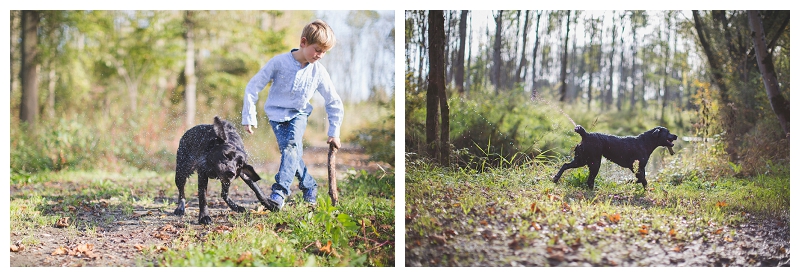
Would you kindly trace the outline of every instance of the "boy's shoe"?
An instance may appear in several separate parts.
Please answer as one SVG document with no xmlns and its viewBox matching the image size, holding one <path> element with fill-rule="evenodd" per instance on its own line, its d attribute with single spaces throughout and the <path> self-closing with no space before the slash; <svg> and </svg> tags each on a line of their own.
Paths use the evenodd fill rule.
<svg viewBox="0 0 800 277">
<path fill-rule="evenodd" d="M 266 199 L 266 201 L 265 205 L 267 209 L 273 212 L 277 212 L 281 210 L 284 204 L 284 200 L 282 196 L 281 195 L 276 193 L 272 193 L 269 198 Z"/>
<path fill-rule="evenodd" d="M 316 205 L 317 191 L 317 187 L 313 187 L 313 188 L 307 190 L 303 192 L 304 194 L 303 198 L 305 202 L 306 202 L 311 205 Z"/>
</svg>

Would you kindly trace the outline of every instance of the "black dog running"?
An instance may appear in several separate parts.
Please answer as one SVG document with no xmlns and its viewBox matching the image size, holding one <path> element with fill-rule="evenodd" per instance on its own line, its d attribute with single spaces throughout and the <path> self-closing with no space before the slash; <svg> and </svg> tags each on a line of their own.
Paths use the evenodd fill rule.
<svg viewBox="0 0 800 277">
<path fill-rule="evenodd" d="M 642 184 L 646 188 L 647 182 L 645 178 L 645 167 L 653 151 L 660 146 L 668 147 L 670 153 L 674 155 L 672 148 L 677 137 L 664 127 L 657 127 L 634 137 L 632 136 L 621 137 L 599 133 L 587 133 L 582 126 L 578 125 L 573 130 L 582 136 L 582 141 L 574 148 L 575 156 L 572 162 L 564 164 L 554 177 L 553 182 L 557 183 L 565 170 L 589 165 L 590 172 L 587 182 L 590 188 L 594 189 L 594 182 L 599 170 L 602 158 L 603 157 L 623 167 L 631 170 L 637 176 L 637 182 Z M 634 165 L 638 160 L 638 168 L 634 171 Z"/>
</svg>

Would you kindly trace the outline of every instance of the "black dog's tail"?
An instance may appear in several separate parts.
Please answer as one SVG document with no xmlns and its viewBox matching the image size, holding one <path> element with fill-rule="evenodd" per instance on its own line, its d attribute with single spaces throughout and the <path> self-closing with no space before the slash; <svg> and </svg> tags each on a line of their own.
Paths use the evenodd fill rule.
<svg viewBox="0 0 800 277">
<path fill-rule="evenodd" d="M 585 129 L 580 125 L 576 125 L 575 129 L 573 130 L 577 133 L 581 135 L 581 137 L 584 137 L 587 133 Z"/>
</svg>

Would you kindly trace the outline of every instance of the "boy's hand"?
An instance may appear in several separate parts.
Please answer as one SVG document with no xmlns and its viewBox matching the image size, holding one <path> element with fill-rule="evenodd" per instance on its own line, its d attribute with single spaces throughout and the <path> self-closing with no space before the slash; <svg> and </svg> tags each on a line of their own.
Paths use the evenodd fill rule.
<svg viewBox="0 0 800 277">
<path fill-rule="evenodd" d="M 246 131 L 250 134 L 252 134 L 255 132 L 252 129 L 253 125 L 247 125 Z M 258 127 L 253 127 L 256 128 Z"/>
<path fill-rule="evenodd" d="M 338 137 L 329 137 L 327 141 L 328 144 L 333 144 L 333 146 L 337 149 L 339 149 L 341 145 L 340 140 Z"/>
</svg>

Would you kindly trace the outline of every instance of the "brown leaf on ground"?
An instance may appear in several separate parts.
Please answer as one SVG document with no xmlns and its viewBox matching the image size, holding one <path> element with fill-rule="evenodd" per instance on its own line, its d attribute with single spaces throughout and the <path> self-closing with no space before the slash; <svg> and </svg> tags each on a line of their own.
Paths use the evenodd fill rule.
<svg viewBox="0 0 800 277">
<path fill-rule="evenodd" d="M 144 246 L 139 244 L 135 244 L 137 245 L 133 245 L 133 248 L 140 252 L 143 251 Z"/>
<path fill-rule="evenodd" d="M 722 207 L 726 207 L 728 204 L 724 201 L 717 201 L 716 204 L 716 206 L 721 208 Z"/>
<path fill-rule="evenodd" d="M 10 247 L 10 251 L 13 252 L 19 252 L 24 250 L 25 248 L 25 246 L 23 244 L 19 243 L 17 244 L 12 244 Z"/>
<path fill-rule="evenodd" d="M 537 231 L 541 230 L 543 228 L 537 223 L 532 221 L 531 223 L 531 227 L 535 229 Z"/>
<path fill-rule="evenodd" d="M 571 207 L 566 202 L 562 202 L 562 210 L 563 212 L 567 212 L 571 211 Z"/>
<path fill-rule="evenodd" d="M 621 220 L 621 216 L 618 212 L 617 214 L 609 215 L 607 217 L 609 221 L 610 222 L 615 224 L 620 222 L 619 221 Z"/>
<path fill-rule="evenodd" d="M 241 265 L 246 262 L 252 262 L 253 258 L 252 257 L 252 253 L 249 251 L 245 251 L 247 252 L 242 253 L 239 257 L 235 262 L 237 265 Z"/>
<path fill-rule="evenodd" d="M 231 231 L 235 228 L 224 225 L 219 225 L 215 228 L 214 232 L 217 233 L 226 233 Z"/>
<path fill-rule="evenodd" d="M 488 222 L 485 220 L 481 220 L 479 223 L 484 226 L 488 225 Z"/>
<path fill-rule="evenodd" d="M 319 248 L 320 253 L 331 254 L 332 250 L 332 243 L 331 241 L 327 241 L 327 245 Z"/>
<path fill-rule="evenodd" d="M 532 212 L 537 213 L 542 213 L 543 211 L 538 207 L 537 203 L 533 202 L 535 203 L 532 203 L 530 208 Z"/>
<path fill-rule="evenodd" d="M 718 229 L 712 233 L 716 234 L 715 235 L 721 234 L 723 232 L 723 228 L 720 228 Z"/>
<path fill-rule="evenodd" d="M 671 228 L 669 232 L 669 236 L 671 237 L 675 237 L 677 233 L 674 228 Z"/>
<path fill-rule="evenodd" d="M 255 226 L 259 231 L 263 231 L 264 227 L 264 225 L 259 223 L 260 224 L 256 224 Z"/>
<path fill-rule="evenodd" d="M 444 236 L 434 234 L 429 236 L 433 241 L 434 242 L 438 244 L 444 245 L 446 242 L 446 237 Z"/>
<path fill-rule="evenodd" d="M 641 225 L 640 229 L 637 231 L 642 235 L 647 235 L 649 232 L 649 227 L 646 225 Z"/>
<path fill-rule="evenodd" d="M 731 242 L 735 241 L 729 236 L 727 236 L 723 239 L 727 242 Z"/>
<path fill-rule="evenodd" d="M 167 251 L 169 249 L 166 246 L 162 245 L 158 247 L 157 250 L 159 253 Z"/>
<path fill-rule="evenodd" d="M 521 240 L 519 239 L 515 239 L 510 243 L 509 244 L 509 248 L 511 248 L 513 250 L 518 250 L 522 248 L 523 244 Z"/>
<path fill-rule="evenodd" d="M 62 255 L 64 255 L 68 254 L 68 250 L 65 247 L 61 246 L 60 246 L 51 253 L 51 256 Z"/>
<path fill-rule="evenodd" d="M 64 228 L 69 226 L 69 221 L 70 217 L 65 217 L 58 219 L 56 222 L 55 227 L 60 228 Z"/>
</svg>

